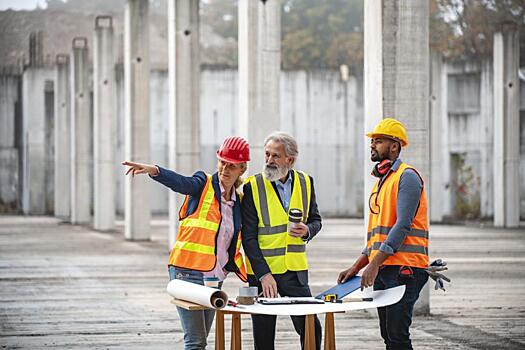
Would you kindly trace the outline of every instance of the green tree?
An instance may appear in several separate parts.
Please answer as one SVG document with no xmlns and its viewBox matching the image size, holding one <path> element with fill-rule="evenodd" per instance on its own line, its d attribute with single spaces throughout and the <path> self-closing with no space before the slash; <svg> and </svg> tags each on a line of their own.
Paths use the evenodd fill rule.
<svg viewBox="0 0 525 350">
<path fill-rule="evenodd" d="M 282 29 L 283 40 L 282 45 L 282 64 L 284 69 L 334 68 L 338 68 L 342 64 L 346 64 L 358 70 L 362 70 L 362 34 L 363 0 L 289 0 L 283 2 Z"/>
<path fill-rule="evenodd" d="M 521 64 L 525 63 L 525 0 L 433 0 L 430 25 L 431 39 L 431 44 L 439 49 L 444 55 L 453 59 L 473 59 L 491 56 L 493 51 L 493 36 L 500 28 L 502 22 L 512 22 L 516 24 L 520 33 L 520 52 Z"/>
</svg>

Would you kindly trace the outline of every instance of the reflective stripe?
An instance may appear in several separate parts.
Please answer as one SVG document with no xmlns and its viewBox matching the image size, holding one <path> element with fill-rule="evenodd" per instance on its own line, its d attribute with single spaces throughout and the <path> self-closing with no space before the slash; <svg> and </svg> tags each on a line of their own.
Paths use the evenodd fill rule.
<svg viewBox="0 0 525 350">
<path fill-rule="evenodd" d="M 262 174 L 256 174 L 255 177 L 258 189 L 259 198 L 259 202 L 261 210 L 261 215 L 264 226 L 268 227 L 270 224 L 269 212 L 267 196 L 266 195 L 266 191 Z"/>
<path fill-rule="evenodd" d="M 429 231 L 412 228 L 411 227 L 411 231 L 407 234 L 410 236 L 422 238 L 428 239 L 429 237 Z"/>
<path fill-rule="evenodd" d="M 396 252 L 407 253 L 416 253 L 421 254 L 428 255 L 428 248 L 423 246 L 413 245 L 408 245 L 402 244 Z M 374 242 L 372 247 L 371 250 L 379 250 L 380 246 L 381 246 L 382 242 Z"/>
<path fill-rule="evenodd" d="M 298 175 L 300 184 L 302 198 L 303 210 L 303 222 L 305 222 L 307 217 L 308 207 L 308 205 L 307 190 L 305 177 L 303 173 L 299 171 L 296 171 Z"/>
<path fill-rule="evenodd" d="M 295 252 L 293 253 L 301 252 L 305 252 L 306 250 L 306 246 L 305 244 L 301 244 L 295 245 L 290 244 L 289 246 L 288 244 L 287 251 L 290 252 Z"/>
<path fill-rule="evenodd" d="M 190 251 L 204 254 L 213 255 L 215 254 L 215 248 L 209 246 L 196 243 L 181 241 L 176 241 L 175 244 L 174 248 L 177 249 L 181 249 Z"/>
<path fill-rule="evenodd" d="M 372 229 L 372 231 L 367 233 L 367 238 L 368 240 L 377 234 L 384 234 L 388 235 L 391 229 L 391 227 L 381 226 L 377 226 Z M 429 237 L 429 232 L 425 230 L 423 230 L 412 228 L 410 232 L 407 233 L 407 237 L 408 236 L 423 238 L 428 239 Z"/>
<path fill-rule="evenodd" d="M 282 256 L 286 254 L 286 251 L 296 253 L 301 253 L 306 251 L 306 246 L 305 244 L 293 245 L 292 244 L 287 246 L 287 248 L 281 248 L 265 249 L 261 249 L 263 256 L 268 257 Z"/>
<path fill-rule="evenodd" d="M 219 224 L 217 223 L 212 222 L 195 218 L 187 218 L 182 221 L 179 224 L 180 227 L 193 227 L 198 228 L 207 229 L 215 231 L 218 231 L 219 227 Z"/>
<path fill-rule="evenodd" d="M 266 227 L 259 227 L 258 230 L 258 234 L 265 235 L 278 234 L 287 232 L 287 224 L 282 224 L 284 225 L 281 225 L 273 227 L 270 226 Z"/>
<path fill-rule="evenodd" d="M 261 251 L 264 257 L 271 257 L 280 256 L 284 256 L 286 252 L 286 248 L 275 248 L 273 249 L 261 249 Z"/>
<path fill-rule="evenodd" d="M 203 201 L 201 209 L 199 213 L 199 219 L 202 220 L 206 220 L 209 211 L 213 201 L 214 195 L 214 190 L 211 182 L 210 180 L 207 184 L 207 190 L 203 199 Z"/>
</svg>

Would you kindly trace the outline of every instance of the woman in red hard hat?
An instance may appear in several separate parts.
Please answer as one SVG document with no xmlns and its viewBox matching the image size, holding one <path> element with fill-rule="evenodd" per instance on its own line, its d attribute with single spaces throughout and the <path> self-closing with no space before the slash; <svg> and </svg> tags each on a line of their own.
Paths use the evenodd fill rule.
<svg viewBox="0 0 525 350">
<path fill-rule="evenodd" d="M 129 167 L 125 175 L 148 174 L 151 178 L 176 192 L 187 195 L 179 213 L 179 230 L 175 244 L 171 252 L 168 263 L 170 279 L 179 279 L 189 282 L 219 288 L 229 272 L 234 272 L 243 282 L 247 280 L 243 257 L 240 252 L 241 239 L 240 235 L 241 221 L 241 213 L 240 196 L 236 189 L 243 183 L 241 177 L 247 169 L 247 163 L 250 159 L 248 142 L 241 137 L 234 136 L 226 138 L 217 152 L 217 172 L 212 175 L 199 171 L 188 177 L 158 166 L 127 161 L 121 163 Z M 205 349 L 207 336 L 211 328 L 215 313 L 213 309 L 192 311 L 177 307 L 184 332 L 185 349 Z"/>
</svg>

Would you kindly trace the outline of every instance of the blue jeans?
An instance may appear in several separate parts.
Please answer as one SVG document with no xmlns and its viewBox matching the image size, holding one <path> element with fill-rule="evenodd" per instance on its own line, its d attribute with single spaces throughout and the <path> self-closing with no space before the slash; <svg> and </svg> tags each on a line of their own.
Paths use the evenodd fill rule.
<svg viewBox="0 0 525 350">
<path fill-rule="evenodd" d="M 184 338 L 185 350 L 198 350 L 205 349 L 207 344 L 207 337 L 210 331 L 215 315 L 215 310 L 213 309 L 191 311 L 180 307 L 177 307 L 184 334 Z M 203 277 L 203 273 L 198 271 L 179 268 L 171 266 L 169 268 L 169 274 L 170 280 L 177 279 L 201 285 L 204 285 Z M 219 284 L 219 289 L 223 286 L 221 281 Z"/>
<path fill-rule="evenodd" d="M 428 280 L 428 274 L 423 269 L 417 268 L 412 268 L 414 273 L 412 278 L 399 278 L 399 272 L 400 266 L 385 266 L 380 269 L 374 284 L 374 290 L 382 290 L 402 285 L 406 286 L 405 294 L 398 303 L 388 306 L 378 308 L 381 335 L 384 340 L 387 350 L 411 350 L 412 346 L 410 336 L 409 329 L 412 322 L 413 308 L 419 296 L 420 291 Z"/>
</svg>

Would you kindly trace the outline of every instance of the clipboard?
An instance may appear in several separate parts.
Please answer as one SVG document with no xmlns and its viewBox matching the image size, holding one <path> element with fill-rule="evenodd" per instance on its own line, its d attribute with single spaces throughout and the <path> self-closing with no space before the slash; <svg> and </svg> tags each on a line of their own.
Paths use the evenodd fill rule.
<svg viewBox="0 0 525 350">
<path fill-rule="evenodd" d="M 314 298 L 318 299 L 323 300 L 325 295 L 332 294 L 337 294 L 337 298 L 341 299 L 347 295 L 360 288 L 361 282 L 361 276 L 355 276 L 341 284 L 338 284 L 321 293 Z"/>
</svg>

